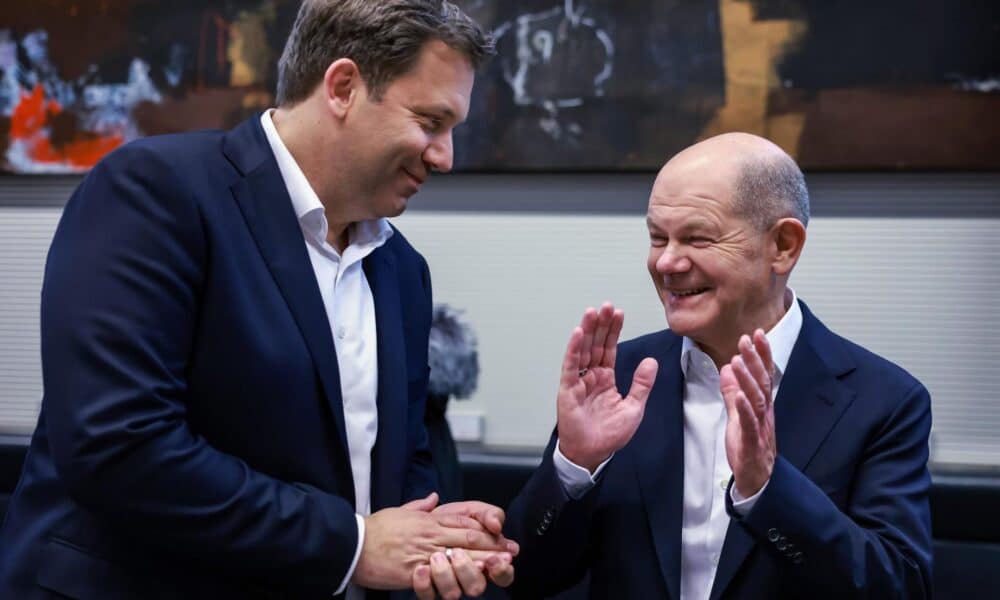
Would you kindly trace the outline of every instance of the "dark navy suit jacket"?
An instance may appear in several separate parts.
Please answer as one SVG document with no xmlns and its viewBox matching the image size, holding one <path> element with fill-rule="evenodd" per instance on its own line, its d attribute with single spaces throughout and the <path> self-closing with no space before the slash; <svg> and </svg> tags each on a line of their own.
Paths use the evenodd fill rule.
<svg viewBox="0 0 1000 600">
<path fill-rule="evenodd" d="M 932 543 L 928 499 L 930 480 L 927 469 L 930 402 L 925 388 L 902 369 L 832 333 L 802 304 L 803 324 L 775 400 L 778 458 L 768 485 L 746 518 L 736 517 L 726 492 L 730 521 L 710 598 L 924 598 L 929 596 Z M 548 445 L 543 462 L 509 508 L 505 534 L 521 543 L 514 597 L 539 598 L 575 584 L 589 568 L 591 598 L 679 598 L 683 499 L 683 378 L 680 366 L 681 338 L 667 330 L 620 344 L 615 375 L 624 395 L 636 367 L 645 356 L 657 358 L 660 367 L 641 425 L 633 438 L 607 465 L 597 485 L 578 501 L 567 498 L 551 462 L 555 439 Z"/>
<path fill-rule="evenodd" d="M 348 570 L 358 543 L 352 480 L 335 349 L 321 296 L 290 199 L 257 117 L 228 132 L 202 132 L 142 139 L 114 152 L 91 171 L 67 204 L 48 256 L 41 302 L 41 336 L 44 391 L 40 418 L 0 538 L 0 597 L 24 599 L 54 597 L 109 599 L 127 598 L 330 597 Z M 378 433 L 372 461 L 372 510 L 423 496 L 436 486 L 422 426 L 427 384 L 431 289 L 426 261 L 397 232 L 362 263 L 375 301 L 378 354 Z"/>
</svg>

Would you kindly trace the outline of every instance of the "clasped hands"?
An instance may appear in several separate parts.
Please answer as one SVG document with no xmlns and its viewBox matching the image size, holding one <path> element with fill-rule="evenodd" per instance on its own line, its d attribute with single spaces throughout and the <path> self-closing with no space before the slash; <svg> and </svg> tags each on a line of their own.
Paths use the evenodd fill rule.
<svg viewBox="0 0 1000 600">
<path fill-rule="evenodd" d="M 557 397 L 558 433 L 561 451 L 566 458 L 593 473 L 600 464 L 627 444 L 640 424 L 648 397 L 656 377 L 658 365 L 654 358 L 644 358 L 635 370 L 631 387 L 625 398 L 619 394 L 615 379 L 616 350 L 624 319 L 623 312 L 606 303 L 597 310 L 591 308 L 586 311 L 579 326 L 573 330 L 565 354 Z M 737 491 L 746 499 L 756 494 L 770 478 L 776 457 L 776 448 L 772 386 L 774 369 L 770 347 L 763 330 L 757 329 L 752 336 L 742 335 L 738 343 L 738 353 L 720 370 L 720 389 L 728 414 L 726 433 L 727 458 L 733 471 Z"/>
<path fill-rule="evenodd" d="M 502 587 L 510 586 L 514 576 L 512 561 L 519 549 L 516 543 L 503 537 L 501 532 L 504 518 L 503 510 L 485 503 L 473 501 L 451 503 L 439 506 L 437 493 L 399 507 L 380 510 L 365 519 L 365 537 L 360 557 L 352 579 L 355 584 L 372 589 L 404 589 L 412 587 L 420 600 L 431 600 L 438 596 L 448 599 L 458 599 L 461 595 L 478 596 L 486 589 L 487 578 Z"/>
</svg>

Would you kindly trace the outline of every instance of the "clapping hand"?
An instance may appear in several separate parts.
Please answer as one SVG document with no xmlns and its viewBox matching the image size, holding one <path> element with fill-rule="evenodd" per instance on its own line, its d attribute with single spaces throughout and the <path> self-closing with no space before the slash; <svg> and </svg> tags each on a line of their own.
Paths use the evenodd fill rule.
<svg viewBox="0 0 1000 600">
<path fill-rule="evenodd" d="M 733 472 L 735 485 L 742 498 L 749 498 L 757 493 L 770 478 L 776 457 L 776 438 L 772 387 L 774 368 L 770 347 L 763 330 L 759 329 L 754 332 L 753 338 L 744 334 L 738 342 L 739 353 L 720 372 L 720 388 L 728 414 L 726 437 L 727 457 Z"/>
<path fill-rule="evenodd" d="M 617 345 L 624 319 L 623 312 L 615 309 L 610 303 L 606 303 L 598 310 L 591 308 L 585 312 L 580 324 L 573 330 L 565 353 L 557 398 L 558 432 L 560 450 L 570 461 L 593 472 L 605 460 L 628 443 L 640 424 L 648 397 L 656 376 L 658 365 L 655 359 L 646 358 L 636 368 L 630 390 L 624 398 L 619 394 L 615 379 L 615 365 Z"/>
</svg>

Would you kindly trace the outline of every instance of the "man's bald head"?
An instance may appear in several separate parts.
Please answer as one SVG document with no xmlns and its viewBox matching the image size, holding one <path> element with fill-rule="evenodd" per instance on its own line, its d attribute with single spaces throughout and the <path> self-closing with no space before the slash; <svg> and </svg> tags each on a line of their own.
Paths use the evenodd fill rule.
<svg viewBox="0 0 1000 600">
<path fill-rule="evenodd" d="M 726 133 L 708 139 L 691 146 L 674 156 L 661 170 L 661 176 L 669 176 L 671 172 L 700 168 L 706 175 L 728 178 L 732 186 L 733 212 L 763 230 L 768 229 L 781 218 L 790 217 L 798 219 L 805 227 L 809 219 L 809 197 L 802 172 L 791 157 L 775 144 L 761 137 L 745 133 Z"/>
</svg>

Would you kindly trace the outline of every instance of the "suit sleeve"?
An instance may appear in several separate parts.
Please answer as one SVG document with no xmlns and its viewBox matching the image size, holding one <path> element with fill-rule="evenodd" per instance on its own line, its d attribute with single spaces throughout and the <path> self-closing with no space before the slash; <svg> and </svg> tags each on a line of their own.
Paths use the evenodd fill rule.
<svg viewBox="0 0 1000 600">
<path fill-rule="evenodd" d="M 438 482 L 430 450 L 429 439 L 424 420 L 429 382 L 429 366 L 425 367 L 421 375 L 408 383 L 408 432 L 407 449 L 411 453 L 403 493 L 404 502 L 425 497 L 430 493 L 438 490 Z M 426 357 L 428 345 L 433 303 L 430 273 L 426 261 L 420 256 L 421 282 L 424 294 L 425 309 L 421 313 L 420 342 L 424 357 L 423 364 L 428 365 Z"/>
<path fill-rule="evenodd" d="M 504 528 L 504 535 L 520 543 L 520 551 L 514 562 L 516 577 L 509 591 L 513 598 L 538 598 L 550 596 L 568 588 L 580 581 L 589 567 L 589 553 L 590 533 L 597 502 L 601 479 L 578 499 L 573 499 L 566 493 L 553 462 L 554 451 L 557 439 L 554 433 L 545 451 L 541 464 L 508 508 Z"/>
<path fill-rule="evenodd" d="M 244 461 L 214 449 L 190 427 L 185 417 L 191 390 L 185 375 L 195 344 L 199 299 L 210 260 L 209 243 L 192 190 L 158 152 L 130 145 L 96 166 L 68 203 L 48 255 L 41 304 L 41 336 L 46 430 L 60 479 L 74 499 L 126 533 L 166 551 L 180 553 L 247 579 L 298 584 L 332 592 L 348 570 L 359 541 L 353 507 L 342 499 L 309 486 L 280 481 L 253 470 Z"/>
<path fill-rule="evenodd" d="M 859 463 L 845 512 L 841 512 L 825 492 L 779 455 L 770 480 L 751 512 L 744 519 L 733 511 L 731 499 L 727 493 L 727 508 L 731 516 L 749 530 L 765 550 L 772 553 L 809 587 L 827 590 L 831 597 L 845 598 L 862 597 L 916 599 L 930 597 L 932 546 L 929 508 L 928 437 L 931 425 L 930 398 L 923 386 L 916 382 L 874 438 Z"/>
</svg>

